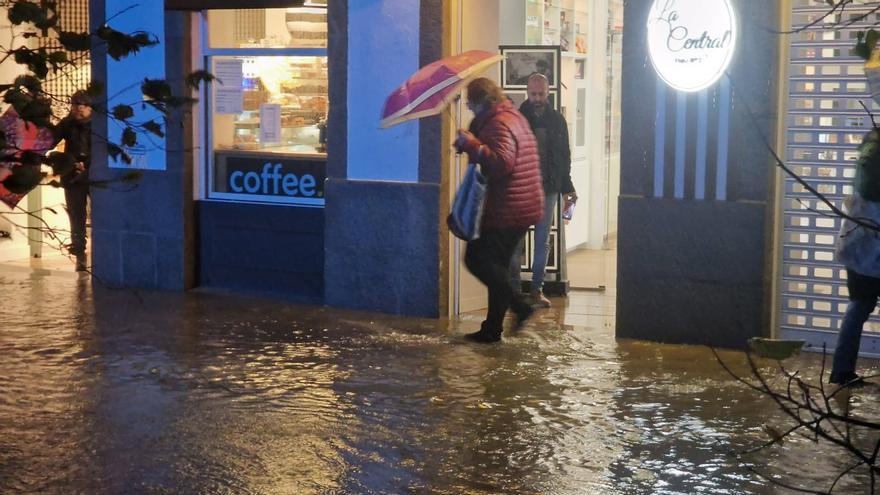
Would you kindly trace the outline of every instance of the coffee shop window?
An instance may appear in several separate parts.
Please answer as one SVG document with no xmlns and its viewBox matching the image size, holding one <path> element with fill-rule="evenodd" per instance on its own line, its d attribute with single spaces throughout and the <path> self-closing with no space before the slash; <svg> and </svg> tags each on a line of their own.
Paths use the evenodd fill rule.
<svg viewBox="0 0 880 495">
<path fill-rule="evenodd" d="M 314 0 L 301 7 L 261 9 L 221 9 L 205 11 L 202 45 L 205 66 L 217 79 L 207 87 L 204 94 L 207 130 L 208 197 L 220 199 L 244 199 L 233 196 L 224 182 L 231 159 L 239 163 L 244 159 L 260 161 L 301 160 L 322 161 L 326 159 L 326 127 L 329 105 L 326 1 Z"/>
<path fill-rule="evenodd" d="M 219 80 L 213 86 L 211 136 L 214 150 L 239 150 L 281 153 L 325 153 L 323 136 L 328 108 L 327 56 L 213 56 L 209 68 Z"/>
</svg>

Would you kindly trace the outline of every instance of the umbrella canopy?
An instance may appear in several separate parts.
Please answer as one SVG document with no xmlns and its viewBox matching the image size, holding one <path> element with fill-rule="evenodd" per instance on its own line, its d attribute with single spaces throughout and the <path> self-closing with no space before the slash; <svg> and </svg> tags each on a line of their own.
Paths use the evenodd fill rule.
<svg viewBox="0 0 880 495">
<path fill-rule="evenodd" d="M 480 50 L 473 50 L 442 59 L 425 66 L 408 79 L 387 98 L 383 109 L 380 127 L 385 128 L 410 120 L 441 113 L 458 95 L 462 87 L 471 79 L 475 77 L 487 68 L 502 59 L 502 55 Z"/>
</svg>

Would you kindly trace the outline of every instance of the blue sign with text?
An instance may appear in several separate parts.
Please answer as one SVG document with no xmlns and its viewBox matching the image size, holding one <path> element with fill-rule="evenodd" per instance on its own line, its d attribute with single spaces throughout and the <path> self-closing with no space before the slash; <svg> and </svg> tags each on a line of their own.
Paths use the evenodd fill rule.
<svg viewBox="0 0 880 495">
<path fill-rule="evenodd" d="M 212 197 L 266 202 L 298 204 L 320 206 L 324 204 L 324 183 L 326 176 L 326 162 L 322 160 L 268 154 L 255 156 L 221 153 L 215 154 L 215 162 L 213 178 Z"/>
</svg>

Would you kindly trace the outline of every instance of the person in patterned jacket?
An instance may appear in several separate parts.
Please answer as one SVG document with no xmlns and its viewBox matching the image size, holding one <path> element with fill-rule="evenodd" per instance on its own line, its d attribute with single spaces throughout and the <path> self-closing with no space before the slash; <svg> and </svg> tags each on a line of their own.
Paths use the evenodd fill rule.
<svg viewBox="0 0 880 495">
<path fill-rule="evenodd" d="M 509 265 L 515 248 L 524 237 L 529 226 L 538 223 L 544 215 L 544 196 L 537 143 L 528 122 L 505 96 L 499 86 L 487 78 L 477 78 L 467 85 L 467 105 L 475 116 L 468 130 L 459 130 L 454 145 L 458 151 L 467 153 L 471 162 L 479 165 L 488 183 L 479 239 L 467 243 L 465 262 L 469 271 L 487 286 L 489 307 L 486 319 L 478 332 L 465 335 L 470 340 L 487 343 L 500 341 L 503 331 L 503 320 L 508 308 L 514 312 L 518 328 L 533 314 L 533 309 L 524 296 L 513 291 L 509 281 Z"/>
</svg>

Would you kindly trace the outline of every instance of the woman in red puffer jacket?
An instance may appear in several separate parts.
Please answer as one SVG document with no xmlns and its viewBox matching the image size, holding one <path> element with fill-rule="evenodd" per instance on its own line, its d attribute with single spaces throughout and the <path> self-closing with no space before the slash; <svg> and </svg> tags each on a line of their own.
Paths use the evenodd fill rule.
<svg viewBox="0 0 880 495">
<path fill-rule="evenodd" d="M 480 235 L 478 239 L 468 243 L 465 261 L 468 268 L 488 289 L 489 307 L 487 317 L 479 331 L 465 337 L 478 342 L 498 342 L 503 331 L 503 320 L 508 307 L 514 311 L 518 328 L 530 317 L 533 310 L 524 297 L 513 290 L 509 280 L 509 263 L 515 249 L 526 233 L 529 226 L 538 223 L 543 217 L 544 200 L 537 143 L 528 123 L 493 81 L 478 77 L 467 86 L 467 106 L 476 114 L 468 131 L 459 130 L 455 145 L 458 150 L 467 153 L 471 162 L 479 164 L 488 184 Z"/>
</svg>

